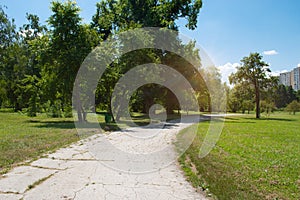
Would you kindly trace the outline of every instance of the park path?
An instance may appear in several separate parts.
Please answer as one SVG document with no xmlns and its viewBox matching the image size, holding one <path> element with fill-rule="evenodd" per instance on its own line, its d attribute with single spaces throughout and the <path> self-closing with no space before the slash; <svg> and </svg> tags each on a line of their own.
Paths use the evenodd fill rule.
<svg viewBox="0 0 300 200">
<path fill-rule="evenodd" d="M 163 129 L 160 127 L 136 128 L 131 128 L 121 132 L 114 132 L 106 134 L 97 134 L 82 140 L 66 148 L 62 148 L 55 152 L 33 162 L 28 165 L 16 167 L 6 174 L 0 180 L 0 200 L 5 199 L 40 200 L 47 199 L 54 200 L 63 199 L 68 200 L 79 199 L 86 200 L 101 199 L 105 200 L 118 199 L 139 200 L 143 199 L 168 200 L 185 199 L 189 200 L 200 199 L 206 199 L 203 194 L 198 193 L 186 180 L 182 172 L 176 162 L 176 155 L 173 144 L 176 138 L 178 131 L 196 122 L 190 119 L 182 123 L 172 123 L 164 124 Z M 149 153 L 154 156 L 148 156 Z"/>
</svg>

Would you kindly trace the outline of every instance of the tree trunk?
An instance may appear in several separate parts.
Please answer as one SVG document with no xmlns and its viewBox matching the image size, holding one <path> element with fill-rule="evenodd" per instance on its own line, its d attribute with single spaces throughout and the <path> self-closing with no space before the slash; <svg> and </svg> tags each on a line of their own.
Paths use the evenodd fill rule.
<svg viewBox="0 0 300 200">
<path fill-rule="evenodd" d="M 75 100 L 75 108 L 77 111 L 78 121 L 79 123 L 83 123 L 86 119 L 85 120 L 86 116 L 84 116 L 84 114 L 82 106 L 80 99 L 79 90 L 78 84 L 76 82 L 75 84 L 76 89 L 75 92 L 76 92 L 74 102 Z"/>
<path fill-rule="evenodd" d="M 212 112 L 212 108 L 210 95 L 208 95 L 208 112 L 211 113 Z"/>
<path fill-rule="evenodd" d="M 83 122 L 83 116 L 82 118 L 81 108 L 77 108 L 77 110 L 78 122 L 81 123 Z M 77 106 L 76 105 L 76 107 L 77 107 Z"/>
<path fill-rule="evenodd" d="M 257 119 L 260 118 L 260 92 L 258 84 L 258 82 L 255 86 L 255 91 L 256 105 L 256 117 Z"/>
</svg>

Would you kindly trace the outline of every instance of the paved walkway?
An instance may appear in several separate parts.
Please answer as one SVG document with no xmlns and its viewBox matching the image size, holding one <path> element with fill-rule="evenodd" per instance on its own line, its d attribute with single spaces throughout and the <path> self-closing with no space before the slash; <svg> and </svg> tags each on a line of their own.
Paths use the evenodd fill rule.
<svg viewBox="0 0 300 200">
<path fill-rule="evenodd" d="M 70 146 L 57 151 L 31 163 L 27 166 L 21 166 L 15 168 L 0 179 L 0 199 L 9 199 L 39 200 L 48 199 L 52 200 L 63 199 L 67 200 L 76 199 L 88 200 L 99 199 L 107 200 L 116 199 L 124 200 L 145 199 L 165 200 L 184 199 L 190 200 L 199 199 L 206 199 L 203 195 L 196 192 L 194 188 L 186 181 L 184 176 L 176 163 L 176 155 L 173 144 L 176 134 L 180 130 L 192 124 L 192 122 L 165 124 L 163 130 L 159 127 L 139 128 L 132 128 L 122 132 L 115 132 L 108 134 L 97 134 Z"/>
</svg>

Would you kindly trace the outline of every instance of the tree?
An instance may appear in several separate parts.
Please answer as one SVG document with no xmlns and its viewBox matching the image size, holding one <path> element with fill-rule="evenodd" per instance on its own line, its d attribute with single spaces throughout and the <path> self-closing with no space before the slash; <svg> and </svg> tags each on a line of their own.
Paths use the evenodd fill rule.
<svg viewBox="0 0 300 200">
<path fill-rule="evenodd" d="M 289 104 L 287 106 L 285 110 L 289 112 L 289 113 L 293 112 L 294 116 L 296 112 L 300 111 L 300 103 L 295 100 L 293 101 Z"/>
<path fill-rule="evenodd" d="M 17 103 L 16 104 L 16 100 L 17 96 L 13 95 L 14 91 L 13 87 L 16 85 L 14 81 L 14 66 L 17 59 L 14 53 L 18 52 L 13 50 L 18 47 L 15 44 L 17 39 L 16 28 L 15 23 L 14 25 L 14 20 L 10 20 L 7 15 L 3 9 L 0 5 L 0 89 L 1 87 L 0 101 L 3 102 L 7 100 L 9 101 L 9 104 L 15 107 Z"/>
<path fill-rule="evenodd" d="M 244 100 L 242 104 L 242 111 L 244 114 L 247 109 L 248 115 L 254 108 L 254 102 L 251 100 Z"/>
<path fill-rule="evenodd" d="M 253 86 L 252 85 L 247 83 L 248 82 L 244 82 L 236 84 L 235 84 L 233 88 L 230 90 L 229 94 L 228 105 L 229 109 L 233 112 L 238 112 L 236 111 L 241 110 L 244 114 L 247 109 L 249 115 L 249 112 L 254 109 L 253 88 Z"/>
<path fill-rule="evenodd" d="M 54 89 L 49 91 L 51 96 L 55 97 L 61 101 L 61 106 L 63 110 L 67 109 L 68 111 L 71 106 L 73 85 L 74 85 L 76 75 L 79 69 L 81 64 L 85 58 L 98 43 L 100 41 L 96 31 L 89 26 L 81 23 L 82 18 L 78 15 L 80 10 L 74 1 L 68 1 L 64 3 L 56 2 L 52 2 L 52 6 L 51 8 L 53 13 L 48 22 L 51 28 L 49 50 L 48 55 L 50 58 L 47 65 L 45 76 L 51 76 L 51 84 L 55 84 L 55 87 L 51 86 Z M 77 97 L 76 102 L 76 107 L 78 115 L 78 119 L 80 122 L 85 121 L 85 114 L 83 111 L 82 105 Z M 56 102 L 52 102 L 53 106 Z M 78 85 L 74 86 L 78 88 Z"/>
<path fill-rule="evenodd" d="M 271 113 L 272 112 L 276 109 L 276 105 L 275 102 L 278 97 L 277 94 L 279 80 L 278 77 L 274 76 L 270 76 L 266 81 L 265 87 L 262 91 L 261 99 L 265 102 L 261 102 L 262 112 L 266 112 L 267 117 L 269 117 Z"/>
<path fill-rule="evenodd" d="M 297 100 L 300 101 L 300 90 L 298 90 L 296 96 L 297 96 Z"/>
<path fill-rule="evenodd" d="M 40 88 L 42 82 L 41 77 L 41 71 L 42 67 L 41 60 L 42 49 L 44 46 L 43 42 L 43 38 L 47 31 L 46 26 L 41 25 L 39 21 L 39 17 L 37 15 L 29 14 L 27 13 L 26 17 L 28 21 L 28 24 L 24 24 L 20 31 L 20 45 L 23 50 L 23 53 L 26 58 L 25 62 L 23 63 L 24 67 L 24 75 L 18 83 L 19 88 L 20 87 L 22 92 L 19 94 L 19 98 L 22 100 L 23 106 L 28 107 L 27 114 L 32 117 L 36 116 L 37 112 L 40 111 L 41 99 L 40 101 L 41 90 L 41 86 Z"/>
<path fill-rule="evenodd" d="M 280 84 L 277 89 L 276 91 L 276 95 L 275 104 L 277 108 L 283 108 L 287 106 L 285 105 L 289 104 L 287 102 L 287 90 L 285 85 Z"/>
<path fill-rule="evenodd" d="M 202 0 L 171 1 L 159 0 L 117 0 L 106 0 L 96 4 L 97 8 L 96 14 L 93 17 L 92 21 L 92 26 L 96 28 L 100 34 L 102 34 L 104 39 L 105 39 L 119 30 L 119 31 L 126 30 L 130 28 L 143 27 L 163 27 L 175 30 L 179 29 L 175 22 L 180 18 L 184 18 L 187 19 L 186 27 L 192 30 L 196 28 L 197 21 L 197 17 L 202 6 Z"/>
<path fill-rule="evenodd" d="M 272 102 L 267 101 L 263 100 L 262 102 L 261 100 L 261 112 L 263 113 L 265 112 L 267 117 L 269 117 L 272 111 L 273 112 L 275 109 L 276 108 L 274 103 Z"/>
<path fill-rule="evenodd" d="M 14 19 L 10 20 L 7 15 L 4 11 L 1 5 L 0 6 L 0 44 L 0 56 L 2 56 L 6 48 L 10 46 L 16 39 L 16 27 L 14 23 Z M 3 59 L 0 59 L 0 63 L 2 60 Z"/>
<path fill-rule="evenodd" d="M 287 89 L 287 97 L 286 95 L 287 104 L 288 104 L 297 99 L 296 94 L 296 93 L 292 87 L 293 86 L 288 86 Z"/>
<path fill-rule="evenodd" d="M 225 112 L 226 110 L 227 105 L 226 96 L 226 88 L 222 83 L 221 79 L 221 75 L 217 67 L 213 66 L 209 66 L 211 67 L 207 67 L 204 71 L 205 82 L 209 89 L 210 106 L 209 111 L 216 112 Z"/>
<path fill-rule="evenodd" d="M 262 56 L 258 53 L 250 53 L 249 57 L 245 57 L 241 60 L 242 64 L 241 66 L 237 68 L 237 72 L 235 74 L 231 74 L 229 78 L 230 82 L 235 84 L 238 83 L 247 83 L 253 86 L 254 88 L 255 99 L 256 107 L 256 118 L 260 118 L 260 109 L 261 91 L 266 85 L 267 79 L 268 81 L 267 72 L 270 72 L 270 69 L 268 68 L 268 64 L 263 61 L 262 60 Z"/>
<path fill-rule="evenodd" d="M 151 0 L 146 1 L 142 0 L 121 0 L 117 1 L 113 0 L 102 1 L 97 4 L 97 10 L 92 20 L 92 27 L 96 29 L 103 39 L 105 40 L 114 34 L 131 28 L 146 27 L 159 27 L 177 30 L 176 22 L 179 18 L 183 18 L 187 19 L 186 27 L 192 30 L 196 28 L 198 14 L 202 5 L 202 0 L 175 1 Z M 172 67 L 187 77 L 191 81 L 196 79 L 195 70 L 190 70 L 190 65 L 171 52 L 166 52 L 156 49 L 145 49 L 135 51 L 118 59 L 117 65 L 106 67 L 113 70 L 120 77 L 133 67 L 139 65 L 147 63 L 161 63 Z M 173 112 L 174 108 L 178 107 L 173 100 L 174 96 L 165 88 L 149 84 L 134 95 L 140 101 L 144 101 L 144 106 L 143 111 L 148 113 L 148 108 L 154 103 L 154 99 L 159 95 L 161 96 L 159 100 L 165 104 L 168 113 Z M 111 93 L 116 80 L 111 76 L 106 76 L 105 73 L 97 89 L 97 96 L 102 99 L 95 100 L 101 104 L 108 105 L 107 111 L 111 110 L 110 102 Z M 172 41 L 177 49 L 181 49 L 188 48 L 194 50 L 195 44 L 191 44 L 186 46 L 182 45 L 180 40 L 175 35 Z M 112 83 L 109 88 L 103 86 L 107 83 Z M 133 99 L 135 106 L 141 104 Z M 155 37 L 147 40 L 142 41 L 155 41 Z M 198 86 L 204 84 L 193 84 Z M 118 51 L 122 52 L 121 47 Z"/>
</svg>

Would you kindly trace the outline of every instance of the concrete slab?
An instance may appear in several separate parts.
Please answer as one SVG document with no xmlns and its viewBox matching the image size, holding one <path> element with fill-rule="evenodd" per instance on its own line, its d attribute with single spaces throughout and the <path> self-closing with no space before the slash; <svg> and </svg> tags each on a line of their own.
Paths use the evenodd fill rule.
<svg viewBox="0 0 300 200">
<path fill-rule="evenodd" d="M 3 200 L 18 200 L 22 199 L 23 196 L 18 194 L 0 194 L 0 199 Z"/>
<path fill-rule="evenodd" d="M 37 182 L 50 176 L 57 172 L 57 170 L 53 170 L 47 169 L 37 168 L 29 166 L 21 166 L 15 168 L 10 172 L 7 174 L 3 175 L 1 179 L 0 180 L 0 191 L 6 193 L 10 192 L 15 193 L 23 193 L 30 188 L 28 187 L 33 185 Z"/>
<path fill-rule="evenodd" d="M 52 176 L 51 179 L 46 180 L 37 187 L 31 190 L 27 191 L 24 196 L 24 200 L 31 199 L 31 200 L 40 199 L 73 199 L 75 196 L 77 191 L 79 191 L 84 188 L 90 183 L 91 178 L 95 172 L 96 167 L 99 163 L 97 161 L 85 163 L 84 161 L 69 161 L 67 167 L 69 169 L 60 171 Z"/>
</svg>

